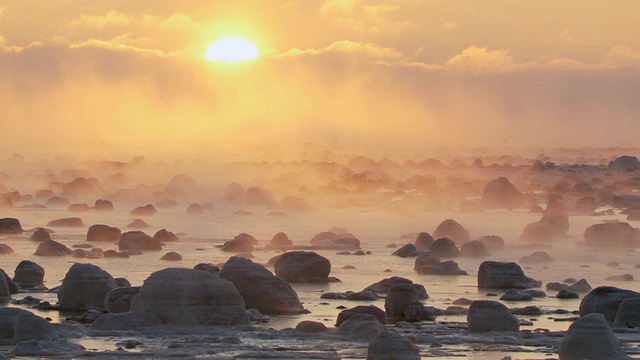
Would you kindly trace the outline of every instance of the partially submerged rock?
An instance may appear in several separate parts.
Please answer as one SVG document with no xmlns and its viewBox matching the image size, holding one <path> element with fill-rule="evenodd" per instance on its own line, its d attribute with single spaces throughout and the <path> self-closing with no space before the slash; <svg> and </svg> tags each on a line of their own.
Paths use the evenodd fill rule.
<svg viewBox="0 0 640 360">
<path fill-rule="evenodd" d="M 3 218 L 1 219 L 0 220 L 0 234 L 20 234 L 24 231 L 21 227 L 20 221 L 18 219 L 12 218 Z"/>
<path fill-rule="evenodd" d="M 510 331 L 515 332 L 519 331 L 519 322 L 517 318 L 511 314 L 508 308 L 499 302 L 486 300 L 479 300 L 473 302 L 470 306 L 467 316 L 468 330 L 473 333 L 478 332 L 503 331 Z"/>
<path fill-rule="evenodd" d="M 513 262 L 484 261 L 480 266 L 477 274 L 479 288 L 509 288 L 524 289 L 541 286 L 541 282 L 527 277 L 519 265 Z"/>
<path fill-rule="evenodd" d="M 58 227 L 81 227 L 85 226 L 81 218 L 75 217 L 70 217 L 68 218 L 63 218 L 50 221 L 47 225 L 47 226 Z"/>
<path fill-rule="evenodd" d="M 159 240 L 152 237 L 141 231 L 130 231 L 122 234 L 118 243 L 119 250 L 162 250 L 162 244 Z"/>
<path fill-rule="evenodd" d="M 571 324 L 560 345 L 558 352 L 560 360 L 601 359 L 614 360 L 631 359 L 623 351 L 620 342 L 609 325 L 603 314 L 593 313 L 582 317 Z"/>
<path fill-rule="evenodd" d="M 386 278 L 378 282 L 368 286 L 365 289 L 373 292 L 377 294 L 384 294 L 388 293 L 390 289 L 394 286 L 404 284 L 412 284 L 418 291 L 420 295 L 419 299 L 426 299 L 429 297 L 424 286 L 418 284 L 414 284 L 412 280 L 406 278 L 394 276 L 395 277 Z"/>
<path fill-rule="evenodd" d="M 46 240 L 39 244 L 34 254 L 38 256 L 65 256 L 70 255 L 74 252 L 65 245 L 53 240 Z"/>
<path fill-rule="evenodd" d="M 433 238 L 437 239 L 444 238 L 448 238 L 452 240 L 456 243 L 461 244 L 470 241 L 469 232 L 461 225 L 453 219 L 447 219 L 440 223 L 432 234 Z"/>
<path fill-rule="evenodd" d="M 390 359 L 401 360 L 421 360 L 420 352 L 417 346 L 410 341 L 395 332 L 383 331 L 370 341 L 367 351 L 367 360 L 386 360 Z"/>
<path fill-rule="evenodd" d="M 626 222 L 610 222 L 591 225 L 585 230 L 584 237 L 586 244 L 590 246 L 605 247 L 630 248 L 640 246 L 640 235 L 637 229 L 634 228 Z"/>
<path fill-rule="evenodd" d="M 582 300 L 579 307 L 580 315 L 582 317 L 592 313 L 599 313 L 604 315 L 607 321 L 614 322 L 620 305 L 624 300 L 634 298 L 640 298 L 640 293 L 630 290 L 622 289 L 610 286 L 601 286 L 594 289 L 585 296 Z"/>
<path fill-rule="evenodd" d="M 499 208 L 510 209 L 522 207 L 524 204 L 524 195 L 505 177 L 499 177 L 488 182 L 485 186 L 482 193 L 482 201 L 484 206 L 488 208 Z"/>
<path fill-rule="evenodd" d="M 86 239 L 87 241 L 106 242 L 115 242 L 119 240 L 122 234 L 119 228 L 101 224 L 95 224 L 90 226 L 87 232 Z"/>
<path fill-rule="evenodd" d="M 58 291 L 58 301 L 61 309 L 74 311 L 96 309 L 100 309 L 104 308 L 106 295 L 112 290 L 117 287 L 117 284 L 111 275 L 97 266 L 90 264 L 86 264 L 74 263 L 65 276 Z"/>
<path fill-rule="evenodd" d="M 234 256 L 227 261 L 219 273 L 219 277 L 232 282 L 244 300 L 246 307 L 256 309 L 265 314 L 290 314 L 303 313 L 305 311 L 295 291 L 288 283 L 272 274 L 268 269 L 250 260 Z"/>
<path fill-rule="evenodd" d="M 204 271 L 179 268 L 167 268 L 153 273 L 145 280 L 132 306 L 132 311 L 154 315 L 160 318 L 164 323 L 190 325 L 227 325 L 246 324 L 248 320 L 245 310 L 245 303 L 242 297 L 231 282 Z"/>
<path fill-rule="evenodd" d="M 327 282 L 331 269 L 331 264 L 328 259 L 314 252 L 298 251 L 294 251 L 281 254 L 274 263 L 274 270 L 276 275 L 288 282 Z"/>
<path fill-rule="evenodd" d="M 44 268 L 36 263 L 29 260 L 22 260 L 17 266 L 15 270 L 14 275 L 13 281 L 17 283 L 21 288 L 26 289 L 43 286 L 43 283 L 45 272 Z"/>
</svg>

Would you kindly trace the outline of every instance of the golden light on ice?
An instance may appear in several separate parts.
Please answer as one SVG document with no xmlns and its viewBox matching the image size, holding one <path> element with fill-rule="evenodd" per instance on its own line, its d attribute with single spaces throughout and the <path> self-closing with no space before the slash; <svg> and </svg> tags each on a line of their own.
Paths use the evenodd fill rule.
<svg viewBox="0 0 640 360">
<path fill-rule="evenodd" d="M 208 46 L 205 55 L 205 59 L 212 61 L 223 61 L 231 63 L 235 63 L 241 61 L 256 59 L 259 55 L 259 52 L 256 46 L 249 41 L 242 38 L 232 37 L 227 37 L 217 41 Z"/>
</svg>

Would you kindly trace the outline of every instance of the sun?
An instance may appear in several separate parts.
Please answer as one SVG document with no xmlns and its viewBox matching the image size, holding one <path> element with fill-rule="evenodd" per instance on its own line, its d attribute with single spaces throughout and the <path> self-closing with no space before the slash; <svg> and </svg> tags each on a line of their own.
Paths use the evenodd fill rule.
<svg viewBox="0 0 640 360">
<path fill-rule="evenodd" d="M 249 41 L 242 38 L 234 37 L 229 37 L 221 39 L 208 46 L 205 55 L 205 59 L 212 61 L 222 61 L 232 63 L 249 60 L 253 60 L 259 56 L 259 52 L 256 46 Z"/>
</svg>

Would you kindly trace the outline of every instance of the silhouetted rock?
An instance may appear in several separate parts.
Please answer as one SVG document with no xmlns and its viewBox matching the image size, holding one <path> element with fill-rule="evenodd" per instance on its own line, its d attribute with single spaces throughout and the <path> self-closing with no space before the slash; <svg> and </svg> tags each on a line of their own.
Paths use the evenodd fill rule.
<svg viewBox="0 0 640 360">
<path fill-rule="evenodd" d="M 278 232 L 280 233 L 275 234 L 270 241 L 267 247 L 271 249 L 279 249 L 288 247 L 293 245 L 293 242 L 288 238 L 287 234 L 283 232 Z"/>
<path fill-rule="evenodd" d="M 206 271 L 207 272 L 214 274 L 218 273 L 220 270 L 220 268 L 219 267 L 212 264 L 204 263 L 200 263 L 194 266 L 194 270 Z"/>
<path fill-rule="evenodd" d="M 118 246 L 119 250 L 162 250 L 162 245 L 160 241 L 152 237 L 141 231 L 130 231 L 122 234 L 118 242 Z"/>
<path fill-rule="evenodd" d="M 345 321 L 352 316 L 358 314 L 366 314 L 374 316 L 377 321 L 382 324 L 387 324 L 385 311 L 373 305 L 366 306 L 362 305 L 353 308 L 347 309 L 342 311 L 338 314 L 335 326 L 338 327 Z"/>
<path fill-rule="evenodd" d="M 130 311 L 156 315 L 165 323 L 189 325 L 229 325 L 246 324 L 248 320 L 245 310 L 245 302 L 231 282 L 204 271 L 179 268 L 169 268 L 152 273 L 144 282 L 140 290 L 139 296 L 135 297 Z"/>
<path fill-rule="evenodd" d="M 0 234 L 21 234 L 23 231 L 19 220 L 14 218 L 3 218 L 1 219 L 0 220 Z"/>
<path fill-rule="evenodd" d="M 90 264 L 85 264 L 75 263 L 71 267 L 63 280 L 58 292 L 58 301 L 61 309 L 75 311 L 81 310 L 100 309 L 104 308 L 105 300 L 107 293 L 118 286 L 111 275 L 97 266 Z"/>
<path fill-rule="evenodd" d="M 388 293 L 389 289 L 394 286 L 404 284 L 410 284 L 415 287 L 419 294 L 419 299 L 428 299 L 429 297 L 423 285 L 413 283 L 413 281 L 409 279 L 396 276 L 387 278 L 366 287 L 364 290 L 368 290 L 373 292 L 377 294 L 384 294 Z"/>
<path fill-rule="evenodd" d="M 59 339 L 52 324 L 45 319 L 30 312 L 25 312 L 16 315 L 13 322 L 13 341 L 17 343 L 25 341 L 51 341 Z"/>
<path fill-rule="evenodd" d="M 435 240 L 429 250 L 434 252 L 438 254 L 442 258 L 454 258 L 460 255 L 460 252 L 455 243 L 455 242 L 450 239 L 446 238 L 440 238 Z"/>
<path fill-rule="evenodd" d="M 545 252 L 535 252 L 531 254 L 520 259 L 520 262 L 525 263 L 551 263 L 555 261 Z"/>
<path fill-rule="evenodd" d="M 127 227 L 128 228 L 140 229 L 144 228 L 148 228 L 149 226 L 144 220 L 140 219 L 135 219 L 135 220 L 128 224 Z"/>
<path fill-rule="evenodd" d="M 47 226 L 58 227 L 81 227 L 85 226 L 81 219 L 76 217 L 72 217 L 68 218 L 63 218 L 50 221 L 47 225 Z"/>
<path fill-rule="evenodd" d="M 421 360 L 420 351 L 417 346 L 410 341 L 406 339 L 399 334 L 389 331 L 383 331 L 370 341 L 367 351 L 367 360 L 386 360 L 390 359 L 403 360 Z"/>
<path fill-rule="evenodd" d="M 180 261 L 182 260 L 182 256 L 179 253 L 175 252 L 172 251 L 167 253 L 160 258 L 160 260 L 171 261 Z"/>
<path fill-rule="evenodd" d="M 101 199 L 99 199 L 95 201 L 94 208 L 96 211 L 110 211 L 114 210 L 114 206 L 112 202 L 109 200 Z"/>
<path fill-rule="evenodd" d="M 99 224 L 94 225 L 90 226 L 87 232 L 86 239 L 87 241 L 108 242 L 115 242 L 119 240 L 122 234 L 120 228 Z"/>
<path fill-rule="evenodd" d="M 14 275 L 13 281 L 17 283 L 21 288 L 26 289 L 32 288 L 43 285 L 45 271 L 43 267 L 32 261 L 28 260 L 22 260 L 17 266 L 15 270 Z"/>
<path fill-rule="evenodd" d="M 76 177 L 73 181 L 66 183 L 62 184 L 62 191 L 65 196 L 75 197 L 78 196 L 84 196 L 89 195 L 95 191 L 94 187 L 89 180 L 84 177 Z"/>
<path fill-rule="evenodd" d="M 239 253 L 246 252 L 250 252 L 254 250 L 253 245 L 251 240 L 247 237 L 238 237 L 237 237 L 224 243 L 221 248 L 222 251 Z"/>
<path fill-rule="evenodd" d="M 430 251 L 425 251 L 420 253 L 420 254 L 416 259 L 414 265 L 414 271 L 420 271 L 420 268 L 440 263 L 441 261 L 440 256 L 434 252 Z"/>
<path fill-rule="evenodd" d="M 475 301 L 470 305 L 467 317 L 468 330 L 472 333 L 496 331 L 510 331 L 515 332 L 519 331 L 519 322 L 517 318 L 513 316 L 507 307 L 500 303 L 495 301 L 479 300 L 480 301 Z"/>
<path fill-rule="evenodd" d="M 619 306 L 613 325 L 616 327 L 628 328 L 629 327 L 640 327 L 640 297 L 637 298 L 630 298 L 622 301 Z"/>
<path fill-rule="evenodd" d="M 198 215 L 203 214 L 203 209 L 199 204 L 195 203 L 192 203 L 187 207 L 186 214 L 191 215 Z"/>
<path fill-rule="evenodd" d="M 157 211 L 153 205 L 151 204 L 147 204 L 147 205 L 140 207 L 135 208 L 135 209 L 130 212 L 130 215 L 135 216 L 149 216 L 154 215 Z"/>
<path fill-rule="evenodd" d="M 640 162 L 637 157 L 633 156 L 629 156 L 625 155 L 626 156 L 621 156 L 612 161 L 608 165 L 609 170 L 621 171 L 634 171 L 640 169 Z"/>
<path fill-rule="evenodd" d="M 640 235 L 637 230 L 627 223 L 625 222 L 615 222 L 611 223 L 603 223 L 591 225 L 585 230 L 584 237 L 586 243 L 591 246 L 606 247 L 621 247 L 623 248 L 636 247 L 640 246 Z"/>
<path fill-rule="evenodd" d="M 29 240 L 33 241 L 37 241 L 39 242 L 47 240 L 51 240 L 50 234 L 48 230 L 43 228 L 37 228 L 30 237 Z"/>
<path fill-rule="evenodd" d="M 562 341 L 558 350 L 559 360 L 605 359 L 612 360 L 631 359 L 624 353 L 620 342 L 602 314 L 589 314 L 582 317 L 571 324 Z"/>
<path fill-rule="evenodd" d="M 0 244 L 0 254 L 9 254 L 14 253 L 14 251 L 9 245 L 5 244 Z"/>
<path fill-rule="evenodd" d="M 255 263 L 250 260 L 234 256 L 227 261 L 219 273 L 219 277 L 231 281 L 242 296 L 245 302 L 246 308 L 253 308 L 258 310 L 264 314 L 292 314 L 305 312 L 297 294 L 289 284 L 274 275 L 263 266 Z"/>
<path fill-rule="evenodd" d="M 472 257 L 477 258 L 486 257 L 489 255 L 487 251 L 484 243 L 478 240 L 474 240 L 463 244 L 460 250 L 460 255 L 467 257 Z"/>
<path fill-rule="evenodd" d="M 392 253 L 392 255 L 397 256 L 404 258 L 409 257 L 416 257 L 421 253 L 415 248 L 417 247 L 413 244 L 406 244 Z"/>
<path fill-rule="evenodd" d="M 434 239 L 429 233 L 425 232 L 420 232 L 417 236 L 415 240 L 415 246 L 417 250 L 421 251 L 426 250 L 424 251 L 429 250 L 429 249 L 435 240 Z"/>
<path fill-rule="evenodd" d="M 82 203 L 79 203 L 75 204 L 70 204 L 68 207 L 68 211 L 73 212 L 89 212 L 90 210 L 89 206 L 86 204 Z"/>
<path fill-rule="evenodd" d="M 35 252 L 34 255 L 41 256 L 63 256 L 70 255 L 74 252 L 63 244 L 60 243 L 53 240 L 47 240 L 40 243 Z"/>
<path fill-rule="evenodd" d="M 581 317 L 593 313 L 599 313 L 604 315 L 607 321 L 614 322 L 621 302 L 627 299 L 634 298 L 640 298 L 640 293 L 630 290 L 622 289 L 610 286 L 601 286 L 594 289 L 585 296 L 582 300 L 579 307 L 580 315 Z"/>
<path fill-rule="evenodd" d="M 448 275 L 452 276 L 463 275 L 469 275 L 466 271 L 460 269 L 458 264 L 453 261 L 446 261 L 444 262 L 422 266 L 415 270 L 420 274 L 437 275 Z"/>
<path fill-rule="evenodd" d="M 482 201 L 486 208 L 504 208 L 509 209 L 522 207 L 524 204 L 524 195 L 505 177 L 499 177 L 486 184 L 482 193 Z"/>
<path fill-rule="evenodd" d="M 380 324 L 374 316 L 366 314 L 355 314 L 344 321 L 337 330 L 338 334 L 351 341 L 367 341 L 375 337 L 381 332 L 385 331 L 384 325 Z"/>
<path fill-rule="evenodd" d="M 179 237 L 172 232 L 169 231 L 165 229 L 161 229 L 156 232 L 153 237 L 154 238 L 162 242 L 171 242 L 180 241 Z"/>
<path fill-rule="evenodd" d="M 319 322 L 306 320 L 307 321 L 302 321 L 297 324 L 294 330 L 297 332 L 315 333 L 324 332 L 328 330 L 328 329 L 323 323 Z"/>
<path fill-rule="evenodd" d="M 432 234 L 433 238 L 437 239 L 444 238 L 448 238 L 452 240 L 457 243 L 461 244 L 470 241 L 469 232 L 461 225 L 453 219 L 447 219 L 440 223 Z"/>
<path fill-rule="evenodd" d="M 104 303 L 105 308 L 108 312 L 115 313 L 121 313 L 130 311 L 131 306 L 131 302 L 134 296 L 138 295 L 140 291 L 140 287 L 138 286 L 134 287 L 130 286 L 120 286 L 109 291 L 106 295 Z"/>
<path fill-rule="evenodd" d="M 297 251 L 293 251 L 282 254 L 278 257 L 274 264 L 274 269 L 276 276 L 283 279 L 288 282 L 326 282 L 331 271 L 331 264 L 328 259 L 314 252 Z"/>
<path fill-rule="evenodd" d="M 541 286 L 541 282 L 537 281 L 526 276 L 519 265 L 513 262 L 484 261 L 480 266 L 478 272 L 478 288 L 512 288 L 523 289 Z"/>
<path fill-rule="evenodd" d="M 504 239 L 502 237 L 494 235 L 489 235 L 487 236 L 483 236 L 479 239 L 477 239 L 483 243 L 484 243 L 485 247 L 488 251 L 500 251 L 504 249 L 505 245 Z"/>
</svg>

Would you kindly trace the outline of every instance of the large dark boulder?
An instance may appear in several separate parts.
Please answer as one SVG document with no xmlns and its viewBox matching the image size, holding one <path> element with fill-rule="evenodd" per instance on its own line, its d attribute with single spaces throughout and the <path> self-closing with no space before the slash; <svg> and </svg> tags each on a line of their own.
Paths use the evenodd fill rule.
<svg viewBox="0 0 640 360">
<path fill-rule="evenodd" d="M 442 258 L 454 258 L 460 255 L 460 251 L 457 247 L 454 241 L 448 238 L 440 238 L 435 240 L 429 250 L 436 253 Z"/>
<path fill-rule="evenodd" d="M 96 224 L 89 227 L 86 237 L 87 241 L 110 242 L 115 242 L 119 240 L 122 234 L 120 228 L 100 224 Z"/>
<path fill-rule="evenodd" d="M 283 279 L 288 282 L 326 282 L 331 271 L 331 264 L 328 259 L 314 252 L 298 251 L 293 251 L 282 254 L 278 257 L 274 264 L 274 269 L 276 276 Z"/>
<path fill-rule="evenodd" d="M 1 219 L 0 220 L 0 234 L 21 234 L 23 231 L 19 220 L 14 218 L 3 218 Z"/>
<path fill-rule="evenodd" d="M 640 169 L 640 162 L 637 157 L 625 155 L 626 156 L 621 156 L 610 162 L 609 161 L 608 167 L 610 170 L 619 171 L 634 171 Z"/>
<path fill-rule="evenodd" d="M 616 336 L 605 318 L 602 314 L 593 313 L 580 318 L 571 324 L 562 341 L 558 350 L 559 359 L 562 360 L 598 360 L 602 359 L 613 360 L 619 360 L 632 359 L 626 355 L 622 349 L 621 343 Z"/>
<path fill-rule="evenodd" d="M 218 274 L 219 277 L 232 282 L 241 295 L 245 302 L 245 306 L 249 309 L 253 308 L 258 310 L 264 314 L 293 314 L 306 312 L 301 303 L 296 292 L 288 283 L 274 275 L 265 267 L 250 260 L 234 256 L 227 261 Z"/>
<path fill-rule="evenodd" d="M 17 283 L 22 289 L 27 289 L 43 285 L 43 281 L 45 273 L 45 271 L 43 267 L 32 261 L 28 260 L 22 260 L 17 266 L 15 270 L 14 275 L 13 281 Z"/>
<path fill-rule="evenodd" d="M 342 311 L 338 314 L 335 326 L 338 327 L 345 321 L 352 316 L 358 314 L 364 314 L 373 315 L 376 319 L 376 320 L 382 324 L 387 324 L 385 311 L 373 305 L 366 306 L 362 305 L 353 308 L 347 309 Z"/>
<path fill-rule="evenodd" d="M 143 283 L 139 295 L 134 298 L 131 307 L 132 312 L 155 315 L 166 323 L 188 325 L 229 325 L 246 324 L 248 320 L 245 310 L 245 303 L 233 284 L 208 272 L 190 269 L 178 268 L 169 268 L 152 273 Z"/>
<path fill-rule="evenodd" d="M 40 243 L 35 252 L 34 255 L 41 256 L 61 256 L 72 255 L 73 251 L 63 244 L 53 240 L 47 240 Z"/>
<path fill-rule="evenodd" d="M 513 262 L 484 261 L 479 268 L 477 277 L 479 288 L 507 288 L 520 288 L 518 289 L 537 287 L 541 286 L 541 282 L 537 281 L 526 276 L 520 266 Z"/>
<path fill-rule="evenodd" d="M 398 360 L 420 360 L 421 358 L 419 348 L 409 340 L 394 332 L 388 331 L 384 331 L 371 340 L 367 349 L 367 360 L 387 360 L 391 359 Z"/>
<path fill-rule="evenodd" d="M 75 217 L 70 217 L 68 218 L 63 218 L 50 221 L 47 225 L 47 226 L 58 227 L 81 227 L 85 226 L 81 218 Z"/>
<path fill-rule="evenodd" d="M 97 309 L 104 309 L 106 295 L 118 285 L 111 275 L 99 267 L 91 264 L 85 264 L 75 263 L 71 267 L 63 280 L 58 292 L 58 301 L 61 309 L 66 310 L 75 311 Z"/>
<path fill-rule="evenodd" d="M 625 300 L 635 298 L 640 298 L 640 293 L 630 290 L 622 289 L 611 286 L 600 286 L 589 292 L 582 300 L 579 307 L 580 315 L 581 317 L 593 313 L 599 313 L 604 315 L 608 322 L 614 322 L 621 303 Z"/>
<path fill-rule="evenodd" d="M 472 333 L 496 331 L 508 331 L 515 332 L 519 331 L 519 321 L 509 310 L 505 305 L 495 301 L 483 300 L 471 302 L 467 316 L 468 331 Z"/>
</svg>

